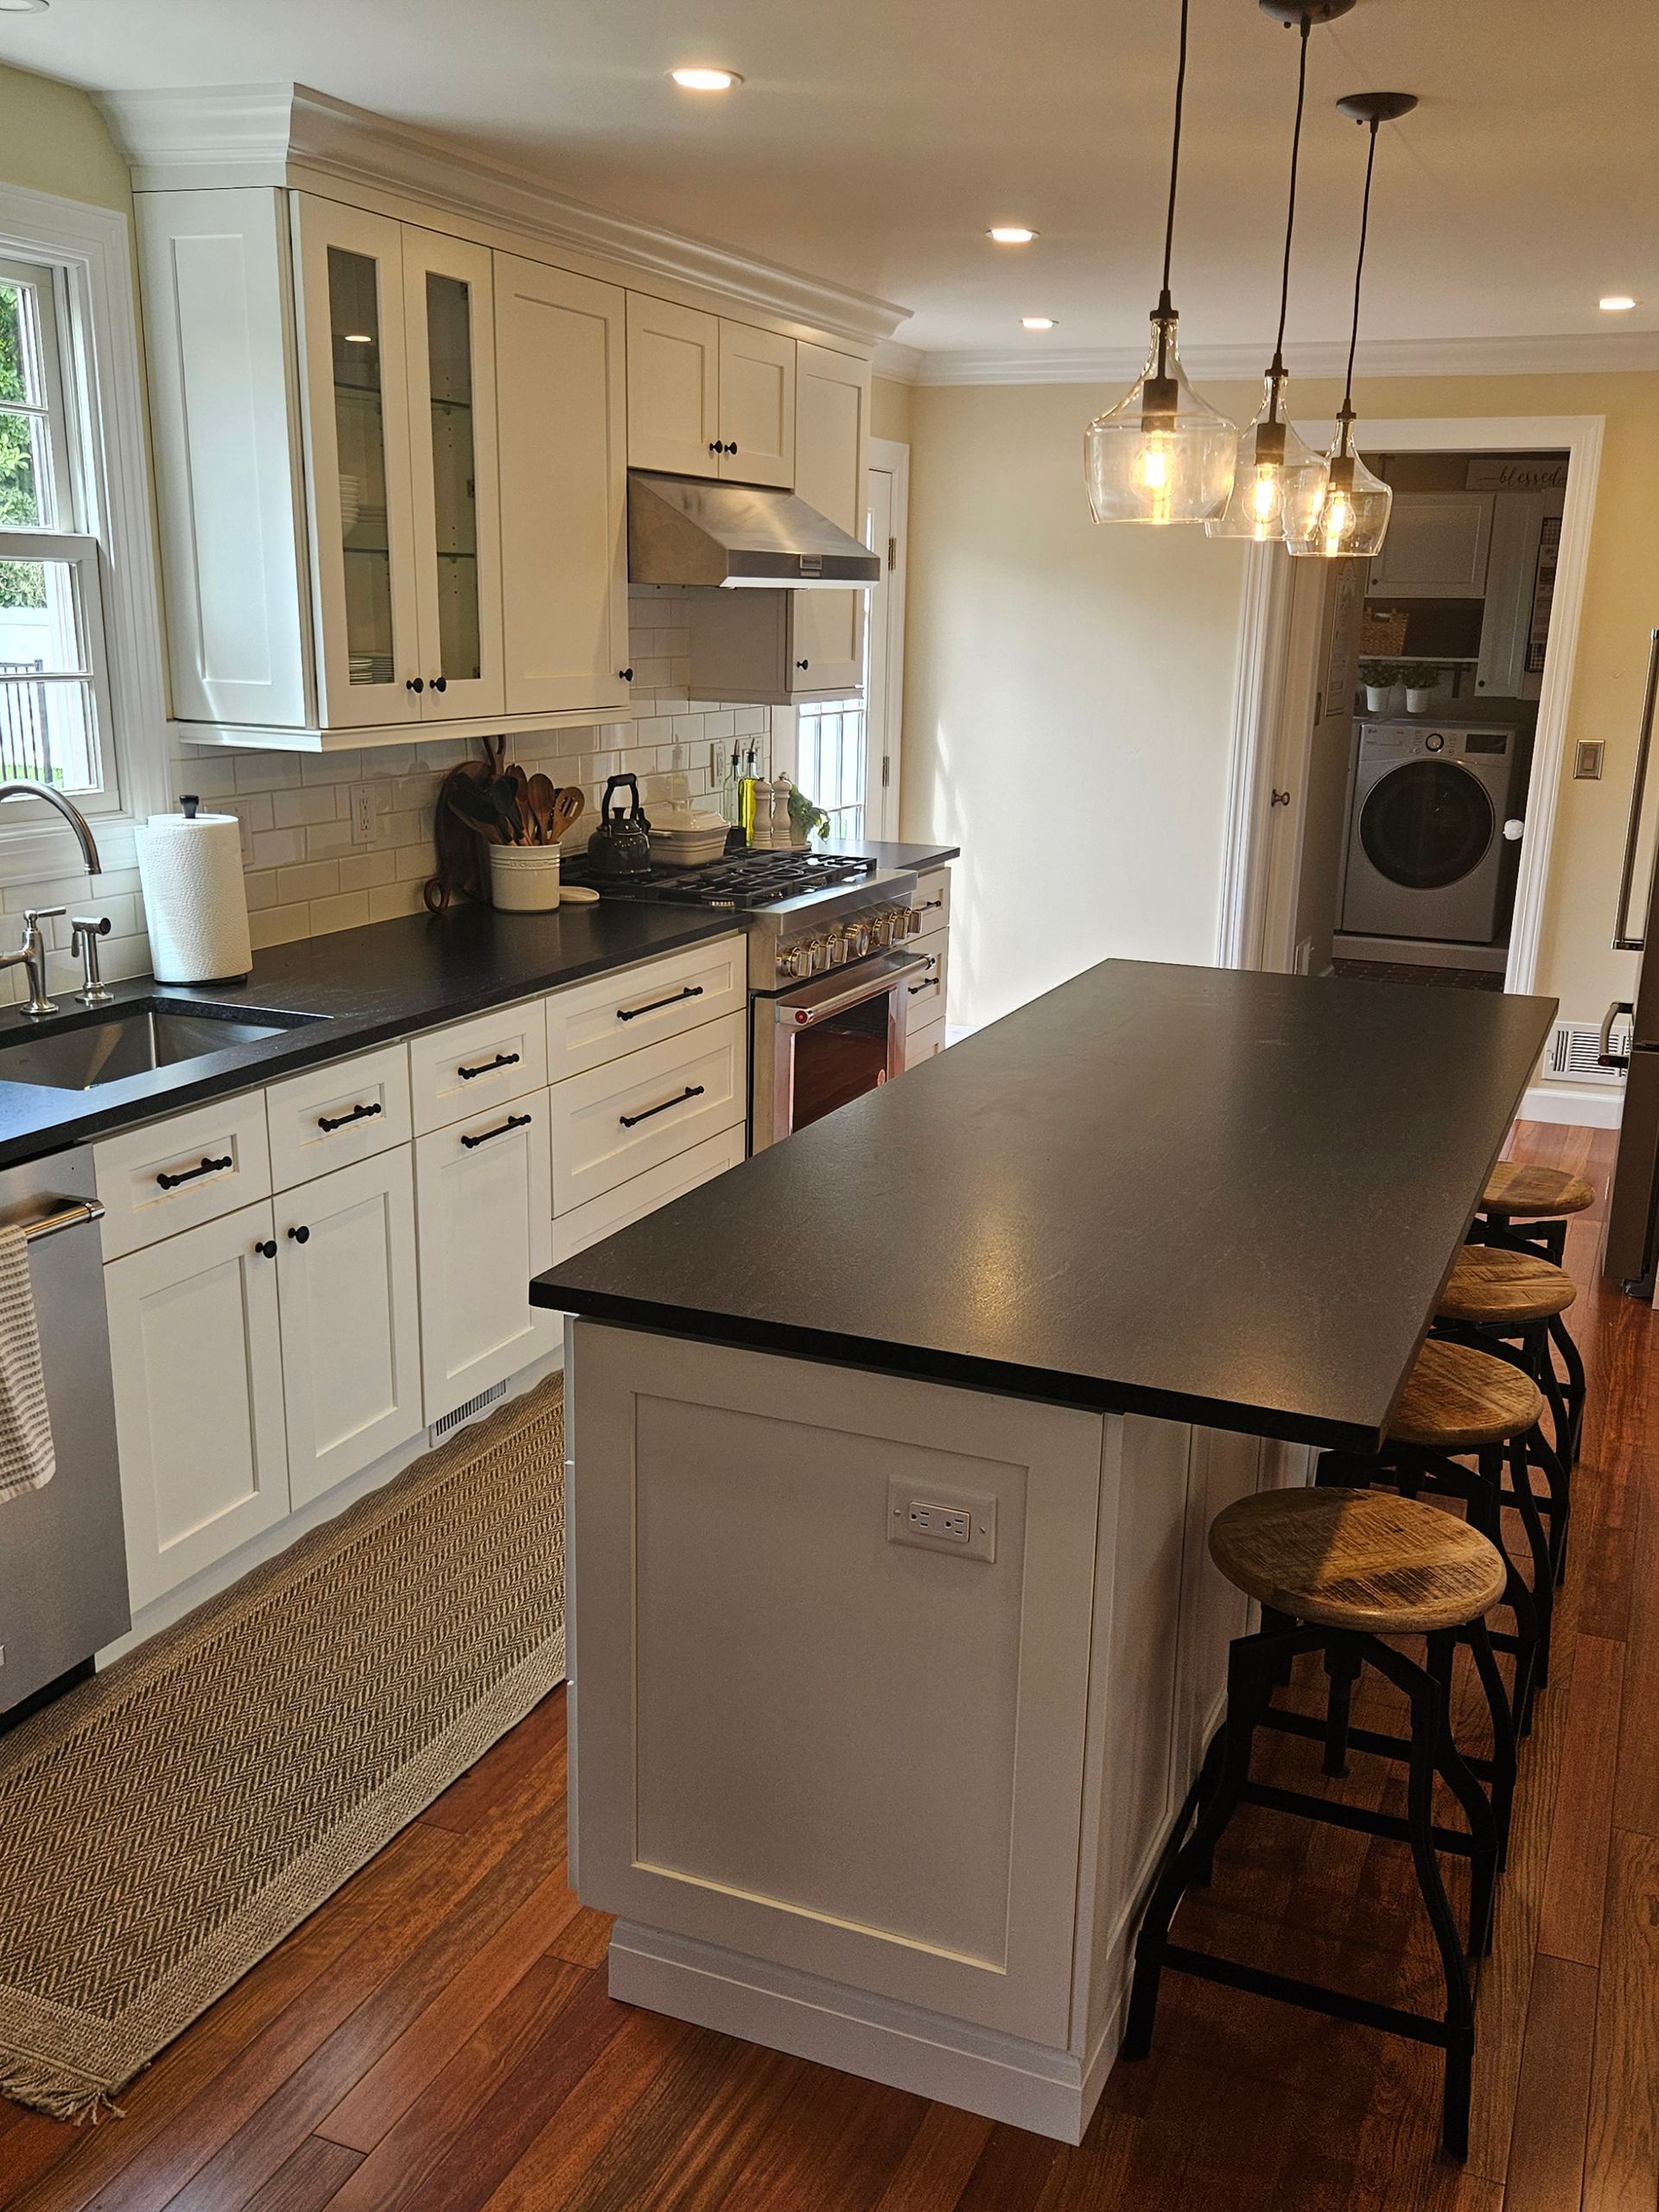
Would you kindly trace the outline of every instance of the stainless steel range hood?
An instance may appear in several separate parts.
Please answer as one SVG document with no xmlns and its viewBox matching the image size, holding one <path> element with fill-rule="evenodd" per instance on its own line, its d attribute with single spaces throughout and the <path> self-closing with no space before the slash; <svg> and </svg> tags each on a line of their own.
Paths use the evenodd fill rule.
<svg viewBox="0 0 1659 2212">
<path fill-rule="evenodd" d="M 794 494 L 786 491 L 629 471 L 629 575 L 632 583 L 737 588 L 794 589 L 872 585 L 880 579 L 880 560 L 850 535 Z"/>
</svg>

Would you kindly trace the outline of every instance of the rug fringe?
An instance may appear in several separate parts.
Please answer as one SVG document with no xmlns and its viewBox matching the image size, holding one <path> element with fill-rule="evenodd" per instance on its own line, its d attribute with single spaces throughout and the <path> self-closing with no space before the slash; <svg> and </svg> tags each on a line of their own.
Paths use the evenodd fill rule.
<svg viewBox="0 0 1659 2212">
<path fill-rule="evenodd" d="M 0 2050 L 0 2095 L 56 2119 L 79 2126 L 89 2120 L 95 2126 L 105 2114 L 120 2120 L 125 2116 L 108 2087 L 46 2062 Z"/>
</svg>

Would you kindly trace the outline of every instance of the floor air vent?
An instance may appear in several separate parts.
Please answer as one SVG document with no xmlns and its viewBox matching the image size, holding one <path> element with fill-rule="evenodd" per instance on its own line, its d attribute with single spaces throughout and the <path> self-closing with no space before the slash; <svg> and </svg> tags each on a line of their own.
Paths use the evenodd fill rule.
<svg viewBox="0 0 1659 2212">
<path fill-rule="evenodd" d="M 1624 1080 L 1624 1071 L 1604 1068 L 1599 1065 L 1599 1032 L 1597 1024 L 1558 1020 L 1552 1029 L 1544 1055 L 1542 1075 L 1550 1080 L 1617 1084 Z M 1614 1023 L 1611 1034 L 1611 1050 L 1628 1055 L 1630 1040 L 1630 1023 L 1627 1017 Z"/>
<path fill-rule="evenodd" d="M 507 1395 L 507 1382 L 503 1381 L 492 1385 L 428 1426 L 429 1445 L 435 1446 L 463 1426 Z"/>
</svg>

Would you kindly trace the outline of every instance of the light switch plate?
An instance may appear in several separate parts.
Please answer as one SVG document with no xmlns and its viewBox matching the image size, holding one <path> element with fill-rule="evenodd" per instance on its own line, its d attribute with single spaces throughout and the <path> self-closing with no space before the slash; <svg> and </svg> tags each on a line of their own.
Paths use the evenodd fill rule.
<svg viewBox="0 0 1659 2212">
<path fill-rule="evenodd" d="M 1602 741 L 1578 741 L 1575 747 L 1573 775 L 1575 779 L 1597 780 L 1602 777 L 1605 747 Z"/>
<path fill-rule="evenodd" d="M 888 1484 L 887 1534 L 888 1541 L 969 1559 L 991 1562 L 995 1558 L 996 1499 L 994 1496 L 896 1479 Z"/>
</svg>

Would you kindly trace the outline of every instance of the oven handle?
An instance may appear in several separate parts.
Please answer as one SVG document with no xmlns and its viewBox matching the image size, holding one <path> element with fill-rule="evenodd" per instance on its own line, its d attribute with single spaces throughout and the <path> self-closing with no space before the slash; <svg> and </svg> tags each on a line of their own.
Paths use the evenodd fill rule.
<svg viewBox="0 0 1659 2212">
<path fill-rule="evenodd" d="M 843 989 L 824 998 L 814 999 L 804 994 L 785 995 L 774 1001 L 776 1021 L 791 1028 L 800 1028 L 874 997 L 887 995 L 898 983 L 914 975 L 926 972 L 928 960 L 916 956 L 899 956 L 882 962 L 878 969 L 862 970 L 856 980 Z"/>
<path fill-rule="evenodd" d="M 95 1223 L 105 1218 L 105 1208 L 99 1203 L 94 1200 L 71 1203 L 55 1212 L 29 1221 L 22 1224 L 25 1240 L 31 1243 L 86 1224 Z"/>
</svg>

